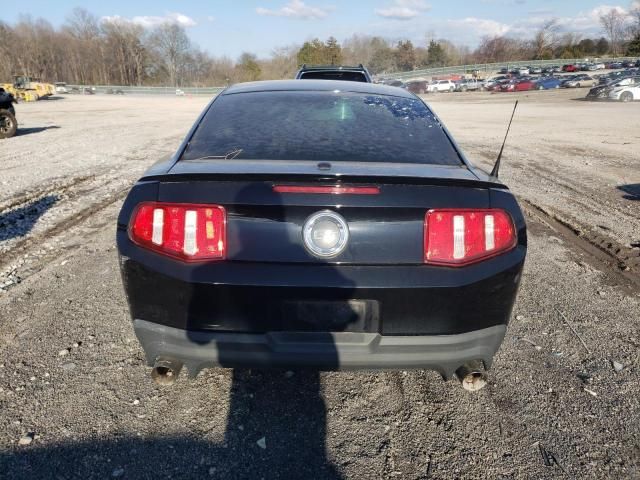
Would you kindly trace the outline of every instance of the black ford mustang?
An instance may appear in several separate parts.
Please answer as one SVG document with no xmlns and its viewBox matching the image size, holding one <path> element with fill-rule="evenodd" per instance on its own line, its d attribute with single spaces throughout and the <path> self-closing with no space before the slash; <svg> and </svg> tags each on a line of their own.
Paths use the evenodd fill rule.
<svg viewBox="0 0 640 480">
<path fill-rule="evenodd" d="M 151 167 L 130 191 L 118 219 L 117 241 L 122 275 L 136 332 L 157 381 L 170 381 L 185 364 L 192 376 L 203 368 L 218 365 L 227 367 L 398 368 L 432 368 L 447 378 L 482 362 L 487 369 L 503 339 L 516 296 L 526 252 L 526 229 L 523 215 L 507 186 L 469 164 L 437 117 L 421 99 L 402 89 L 364 83 L 308 80 L 259 82 L 234 85 L 217 96 L 200 116 L 175 155 Z"/>
</svg>

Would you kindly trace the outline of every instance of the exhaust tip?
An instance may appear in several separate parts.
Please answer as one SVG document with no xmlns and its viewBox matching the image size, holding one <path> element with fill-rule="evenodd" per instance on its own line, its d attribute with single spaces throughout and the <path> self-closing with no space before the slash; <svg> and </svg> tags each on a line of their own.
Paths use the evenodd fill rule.
<svg viewBox="0 0 640 480">
<path fill-rule="evenodd" d="M 151 373 L 151 377 L 157 385 L 167 386 L 174 384 L 182 368 L 182 363 L 170 360 L 162 359 L 155 362 Z"/>
<path fill-rule="evenodd" d="M 488 380 L 488 376 L 481 362 L 479 361 L 473 361 L 461 366 L 456 372 L 456 376 L 460 381 L 464 389 L 471 392 L 475 392 L 480 390 L 486 386 Z"/>
</svg>

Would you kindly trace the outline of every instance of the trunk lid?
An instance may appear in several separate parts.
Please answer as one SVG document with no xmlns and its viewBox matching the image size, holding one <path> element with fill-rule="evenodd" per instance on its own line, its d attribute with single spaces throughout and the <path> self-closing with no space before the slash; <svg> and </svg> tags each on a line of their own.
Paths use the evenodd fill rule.
<svg viewBox="0 0 640 480">
<path fill-rule="evenodd" d="M 432 208 L 489 208 L 489 188 L 501 185 L 482 180 L 466 167 L 458 167 L 410 164 L 365 164 L 361 162 L 338 162 L 331 164 L 304 162 L 206 160 L 202 161 L 179 161 L 167 174 L 150 177 L 159 180 L 158 201 L 215 204 L 224 206 L 227 212 L 227 261 L 273 263 L 333 263 L 359 265 L 423 264 L 424 220 L 426 211 Z M 348 225 L 349 239 L 345 250 L 333 259 L 319 258 L 310 253 L 303 240 L 303 227 L 310 216 L 325 209 L 342 216 Z M 380 193 L 363 195 L 355 194 L 281 193 L 274 191 L 276 185 L 316 186 L 333 185 L 378 187 Z"/>
</svg>

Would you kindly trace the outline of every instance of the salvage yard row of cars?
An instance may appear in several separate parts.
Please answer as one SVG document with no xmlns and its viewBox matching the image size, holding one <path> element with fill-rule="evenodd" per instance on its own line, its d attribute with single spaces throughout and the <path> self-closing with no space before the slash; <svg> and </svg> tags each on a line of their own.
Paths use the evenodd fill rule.
<svg viewBox="0 0 640 480">
<path fill-rule="evenodd" d="M 584 71 L 585 65 L 569 65 L 541 68 L 524 67 L 510 71 L 503 69 L 507 73 L 484 80 L 475 78 L 451 79 L 435 79 L 430 82 L 423 80 L 413 80 L 405 82 L 398 80 L 379 80 L 379 83 L 403 88 L 415 94 L 464 92 L 471 91 L 516 92 L 535 90 L 546 90 L 564 88 L 591 88 L 587 99 L 609 99 L 627 102 L 636 100 L 640 100 L 640 91 L 638 91 L 638 77 L 640 77 L 640 59 L 636 62 L 631 62 L 604 64 L 607 68 L 612 66 L 625 68 L 604 74 L 596 75 L 581 73 L 554 75 L 559 72 L 575 71 L 577 66 Z M 541 73 L 533 77 L 530 73 Z"/>
</svg>

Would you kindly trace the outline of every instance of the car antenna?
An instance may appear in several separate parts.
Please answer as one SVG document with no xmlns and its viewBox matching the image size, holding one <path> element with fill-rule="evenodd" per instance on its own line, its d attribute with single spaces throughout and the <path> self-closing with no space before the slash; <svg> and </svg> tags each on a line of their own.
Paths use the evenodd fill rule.
<svg viewBox="0 0 640 480">
<path fill-rule="evenodd" d="M 511 117 L 504 139 L 503 143 L 494 166 L 490 174 L 493 177 L 498 178 L 498 175 L 500 164 L 501 159 L 506 142 L 510 129 L 518 104 L 518 100 L 516 100 L 513 111 Z"/>
</svg>

